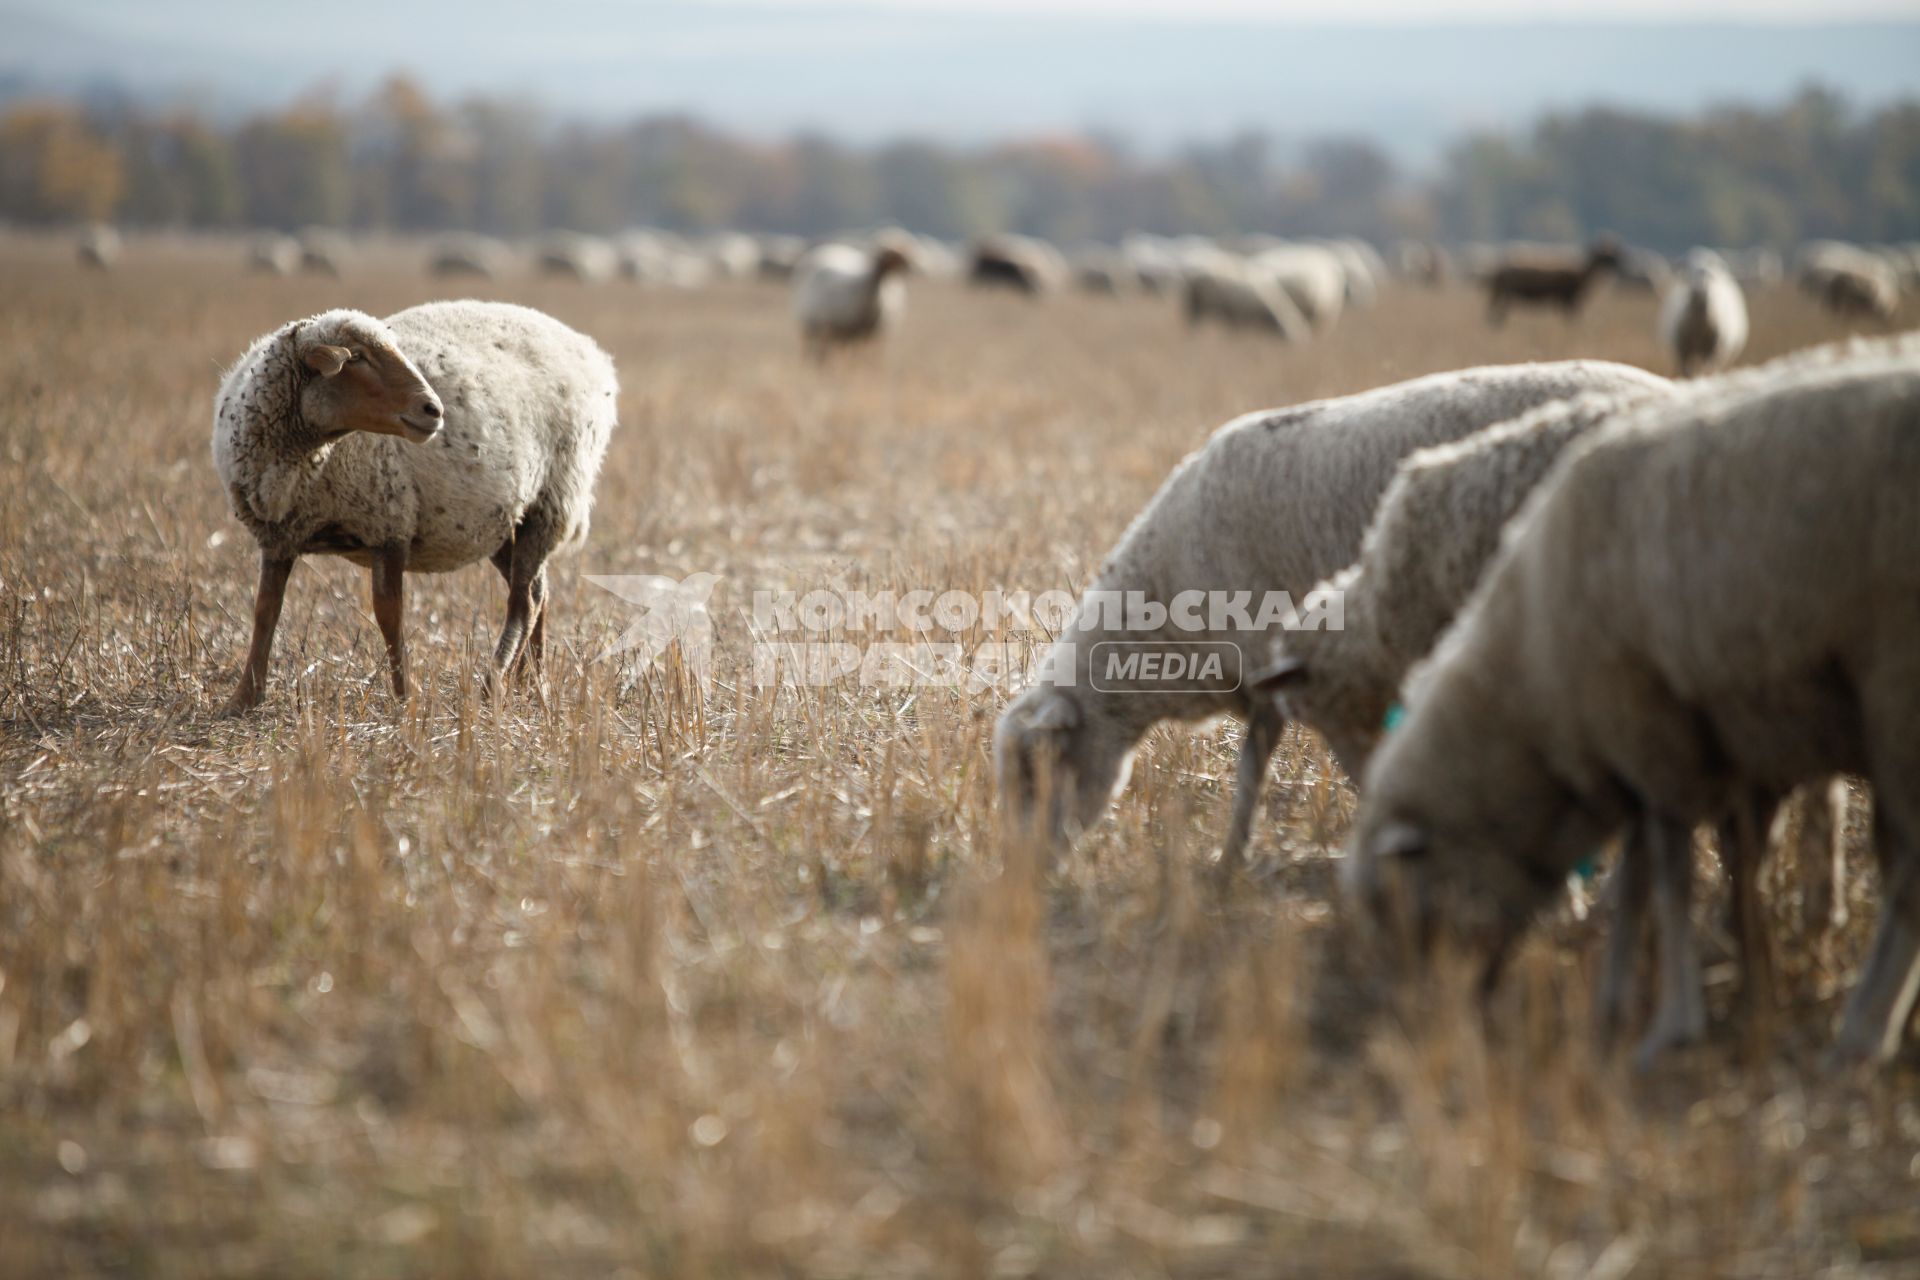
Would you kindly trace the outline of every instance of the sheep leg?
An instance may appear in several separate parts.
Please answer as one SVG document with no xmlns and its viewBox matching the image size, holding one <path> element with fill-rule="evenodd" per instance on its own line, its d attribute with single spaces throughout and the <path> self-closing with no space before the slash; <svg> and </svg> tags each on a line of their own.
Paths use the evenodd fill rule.
<svg viewBox="0 0 1920 1280">
<path fill-rule="evenodd" d="M 535 582 L 542 577 L 552 539 L 547 522 L 534 513 L 528 513 L 505 550 L 508 558 L 508 615 L 494 657 L 494 677 L 503 677 L 521 656 L 535 622 L 536 608 Z"/>
<path fill-rule="evenodd" d="M 1268 763 L 1284 726 L 1284 720 L 1271 703 L 1262 701 L 1250 707 L 1238 761 L 1230 826 L 1216 869 L 1218 876 L 1227 876 L 1243 864 Z"/>
<path fill-rule="evenodd" d="M 543 563 L 532 583 L 533 619 L 526 646 L 515 664 L 514 671 L 517 677 L 526 671 L 530 661 L 535 672 L 543 668 L 548 577 Z M 491 556 L 491 560 L 512 592 L 512 565 L 514 542 L 510 541 L 502 546 Z"/>
<path fill-rule="evenodd" d="M 1635 1066 L 1645 1070 L 1668 1050 L 1700 1040 L 1705 1034 L 1706 1019 L 1701 968 L 1690 912 L 1693 883 L 1692 833 L 1686 825 L 1649 816 L 1641 820 L 1651 856 L 1654 910 L 1660 945 L 1660 998 L 1654 1021 L 1635 1053 Z"/>
<path fill-rule="evenodd" d="M 225 710 L 225 714 L 239 714 L 257 705 L 263 693 L 270 656 L 287 583 L 295 562 L 293 558 L 279 559 L 263 552 L 254 608 L 253 625 L 249 652 L 235 689 Z"/>
<path fill-rule="evenodd" d="M 403 588 L 407 551 L 404 546 L 382 548 L 374 554 L 372 569 L 372 594 L 374 613 L 386 646 L 395 698 L 404 700 L 407 696 L 406 654 L 403 627 Z"/>
<path fill-rule="evenodd" d="M 1632 982 L 1636 954 L 1640 945 L 1650 893 L 1651 852 L 1638 823 L 1623 841 L 1616 868 L 1609 883 L 1611 925 L 1595 1000 L 1597 1035 L 1602 1045 L 1611 1046 L 1625 1021 L 1625 999 Z"/>
<path fill-rule="evenodd" d="M 544 563 L 534 578 L 532 584 L 534 618 L 524 660 L 529 660 L 535 673 L 543 671 L 545 625 L 547 620 L 548 576 Z"/>
<path fill-rule="evenodd" d="M 1722 822 L 1719 835 L 1722 860 L 1728 876 L 1730 891 L 1730 924 L 1741 969 L 1743 999 L 1750 1017 L 1773 1006 L 1773 967 L 1770 947 L 1764 934 L 1758 888 L 1759 873 L 1765 857 L 1773 807 L 1768 797 L 1757 793 L 1736 803 L 1735 812 Z"/>
<path fill-rule="evenodd" d="M 1887 814 L 1892 805 L 1883 790 L 1876 790 L 1874 820 L 1877 860 L 1882 875 L 1880 919 L 1867 962 L 1849 998 L 1830 1060 L 1836 1065 L 1851 1063 L 1884 1063 L 1898 1052 L 1920 994 L 1920 855 L 1906 825 Z"/>
</svg>

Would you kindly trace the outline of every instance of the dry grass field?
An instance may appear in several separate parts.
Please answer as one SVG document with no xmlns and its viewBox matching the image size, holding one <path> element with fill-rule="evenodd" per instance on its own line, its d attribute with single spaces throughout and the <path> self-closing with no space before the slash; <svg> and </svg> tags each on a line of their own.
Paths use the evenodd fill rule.
<svg viewBox="0 0 1920 1280">
<path fill-rule="evenodd" d="M 1870 1080 L 1827 1078 L 1816 1064 L 1876 906 L 1857 832 L 1850 926 L 1813 936 L 1800 923 L 1790 857 L 1768 885 L 1783 988 L 1772 1015 L 1742 1023 L 1715 886 L 1701 905 L 1718 1039 L 1643 1079 L 1590 1045 L 1586 1004 L 1600 921 L 1562 911 L 1524 951 L 1484 1034 L 1461 985 L 1442 975 L 1410 1001 L 1383 989 L 1343 920 L 1332 869 L 1353 800 L 1315 740 L 1296 731 L 1279 751 L 1256 839 L 1257 872 L 1223 901 L 1198 873 L 1225 828 L 1235 727 L 1157 732 L 1113 818 L 1038 883 L 1000 872 L 987 744 L 1003 694 L 959 688 L 753 687 L 746 610 L 755 589 L 1076 589 L 1175 461 L 1234 414 L 1474 363 L 1593 354 L 1661 368 L 1650 297 L 1608 294 L 1576 325 L 1527 316 L 1490 332 L 1471 293 L 1400 290 L 1307 347 L 1182 330 L 1171 303 L 1069 297 L 1037 304 L 919 281 L 897 339 L 823 372 L 803 362 L 782 289 L 743 283 L 685 295 L 514 278 L 481 290 L 546 309 L 601 341 L 621 367 L 623 400 L 587 547 L 556 564 L 547 681 L 487 702 L 477 681 L 504 612 L 504 588 L 490 567 L 408 580 L 414 698 L 392 701 L 363 569 L 303 560 L 290 589 L 266 703 L 250 718 L 219 718 L 246 639 L 256 555 L 217 487 L 207 448 L 217 376 L 260 332 L 336 304 L 384 314 L 446 292 L 397 249 L 331 280 L 247 276 L 234 245 L 134 243 L 119 271 L 82 273 L 65 241 L 0 239 L 0 1275 L 33 1276 L 1257 1277 L 1503 1278 L 1910 1276 L 1920 1274 L 1920 1097 L 1913 1057 Z M 582 574 L 718 574 L 716 683 L 705 698 L 681 666 L 591 661 L 636 615 Z M 1841 333 L 1799 295 L 1757 295 L 1752 360 Z"/>
</svg>

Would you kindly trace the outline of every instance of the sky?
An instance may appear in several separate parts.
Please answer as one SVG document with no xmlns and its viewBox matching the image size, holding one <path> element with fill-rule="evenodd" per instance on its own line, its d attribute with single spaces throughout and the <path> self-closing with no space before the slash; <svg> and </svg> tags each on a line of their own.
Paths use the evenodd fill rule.
<svg viewBox="0 0 1920 1280">
<path fill-rule="evenodd" d="M 1417 164 L 1469 129 L 1521 127 L 1542 110 L 1602 103 L 1678 114 L 1723 101 L 1775 102 L 1816 78 L 1867 106 L 1920 93 L 1920 0 L 1835 0 L 1817 5 L 1774 0 L 1451 0 L 1440 7 L 1402 0 L 951 0 L 388 0 L 373 14 L 347 6 L 298 6 L 249 0 L 0 0 L 0 96 L 112 86 L 231 112 L 272 104 L 324 82 L 351 98 L 394 72 L 407 72 L 442 99 L 486 93 L 539 104 L 551 118 L 615 119 L 680 110 L 741 133 L 775 138 L 810 129 L 862 143 L 909 135 L 959 143 L 1095 129 L 1153 148 L 1255 128 L 1285 137 L 1365 134 Z"/>
</svg>

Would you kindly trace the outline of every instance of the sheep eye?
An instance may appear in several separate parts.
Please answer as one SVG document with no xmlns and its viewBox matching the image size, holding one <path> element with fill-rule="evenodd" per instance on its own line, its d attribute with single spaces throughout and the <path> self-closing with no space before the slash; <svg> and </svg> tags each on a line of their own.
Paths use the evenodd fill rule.
<svg viewBox="0 0 1920 1280">
<path fill-rule="evenodd" d="M 348 363 L 363 362 L 367 359 L 364 351 L 355 349 L 350 351 Z"/>
</svg>

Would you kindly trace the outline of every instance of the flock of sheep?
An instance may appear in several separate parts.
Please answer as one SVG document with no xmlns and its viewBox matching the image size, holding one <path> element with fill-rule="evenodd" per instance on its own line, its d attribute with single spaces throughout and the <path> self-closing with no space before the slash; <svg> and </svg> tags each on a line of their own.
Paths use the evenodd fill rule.
<svg viewBox="0 0 1920 1280">
<path fill-rule="evenodd" d="M 1290 719 L 1318 729 L 1361 796 L 1345 865 L 1352 897 L 1390 939 L 1455 938 L 1498 962 L 1570 874 L 1619 836 L 1614 923 L 1597 1003 L 1609 1033 L 1624 1020 L 1640 922 L 1651 907 L 1660 958 L 1658 1010 L 1640 1050 L 1646 1060 L 1707 1030 L 1689 904 L 1694 827 L 1717 825 L 1750 983 L 1767 964 L 1751 896 L 1775 807 L 1797 788 L 1852 774 L 1872 786 L 1883 914 L 1836 1044 L 1846 1059 L 1883 1061 L 1897 1051 L 1920 991 L 1920 805 L 1900 783 L 1920 692 L 1920 335 L 1854 342 L 1723 374 L 1746 340 L 1742 264 L 1699 250 L 1666 283 L 1660 325 L 1687 382 L 1591 359 L 1470 369 L 1235 419 L 1180 465 L 1124 534 L 1032 682 L 1002 713 L 993 743 L 1002 809 L 1016 830 L 1060 848 L 1100 819 L 1126 781 L 1134 749 L 1155 724 L 1231 715 L 1246 724 L 1222 871 L 1244 862 L 1268 758 Z M 238 713 L 260 701 L 285 588 L 300 556 L 339 554 L 367 567 L 396 695 L 405 694 L 404 576 L 491 560 L 508 584 L 508 613 L 488 682 L 542 656 L 548 556 L 586 537 L 596 476 L 616 422 L 615 366 L 593 341 L 540 312 L 505 303 L 429 303 L 384 319 L 343 309 L 291 322 L 258 339 L 222 381 L 214 413 L 213 458 L 232 508 L 261 549 L 252 643 L 229 704 Z M 1188 318 L 1304 336 L 1370 299 L 1389 276 L 1378 255 L 1357 244 L 1250 243 L 1240 250 L 1138 237 L 1095 261 L 1010 235 L 978 243 L 946 265 L 981 285 L 1038 294 L 1088 280 L 1182 296 Z M 900 313 L 907 275 L 929 262 L 927 242 L 892 231 L 819 245 L 780 244 L 806 346 L 816 354 L 880 333 Z M 1597 275 L 1621 269 L 1629 253 L 1607 239 L 1574 253 L 1514 252 L 1480 269 L 1492 306 L 1577 306 Z M 1906 280 L 1881 254 L 1824 244 L 1802 254 L 1802 280 L 1828 300 L 1897 297 Z M 1229 670 L 1188 682 L 1103 676 L 1097 655 L 1114 641 L 1234 654 Z M 543 245 L 540 266 L 598 280 L 623 271 L 639 247 L 564 237 Z M 315 269 L 334 246 L 315 239 L 254 246 L 271 269 Z M 494 245 L 441 244 L 435 269 L 491 264 Z M 743 237 L 730 247 L 737 274 L 766 274 L 770 245 Z M 1450 270 L 1431 247 L 1402 251 L 1402 274 Z M 1166 608 L 1187 596 L 1243 605 L 1200 615 Z M 658 270 L 692 248 L 651 240 Z M 1144 617 L 1106 607 L 1115 598 L 1157 603 Z"/>
<path fill-rule="evenodd" d="M 1058 847 L 1098 820 L 1126 781 L 1132 751 L 1155 723 L 1231 714 L 1247 724 L 1223 869 L 1242 860 L 1267 759 L 1289 718 L 1319 729 L 1360 792 L 1344 878 L 1362 913 L 1396 943 L 1450 937 L 1486 959 L 1488 982 L 1524 928 L 1575 870 L 1621 836 L 1614 931 L 1596 1000 L 1604 1032 L 1620 1029 L 1641 917 L 1651 897 L 1661 961 L 1658 1008 L 1639 1050 L 1643 1062 L 1705 1034 L 1705 1006 L 1689 914 L 1695 826 L 1718 824 L 1748 984 L 1763 982 L 1766 951 L 1751 898 L 1776 806 L 1796 788 L 1851 774 L 1872 786 L 1882 908 L 1878 932 L 1834 1047 L 1843 1061 L 1884 1061 L 1897 1051 L 1920 993 L 1920 810 L 1902 781 L 1920 707 L 1920 516 L 1909 496 L 1920 481 L 1920 335 L 1905 335 L 1799 353 L 1757 368 L 1677 384 L 1627 366 L 1585 361 L 1468 370 L 1235 420 L 1181 464 L 1120 540 L 1032 685 L 1004 712 L 994 739 L 1001 792 L 1020 827 Z M 1229 645 L 1241 660 L 1212 682 L 1127 681 L 1097 666 L 1115 642 L 1196 653 Z M 1178 625 L 1176 609 L 1121 616 L 1095 603 L 1132 595 L 1165 606 L 1193 591 L 1244 598 L 1286 592 L 1287 611 Z M 1313 629 L 1337 597 L 1344 627 Z"/>
</svg>

